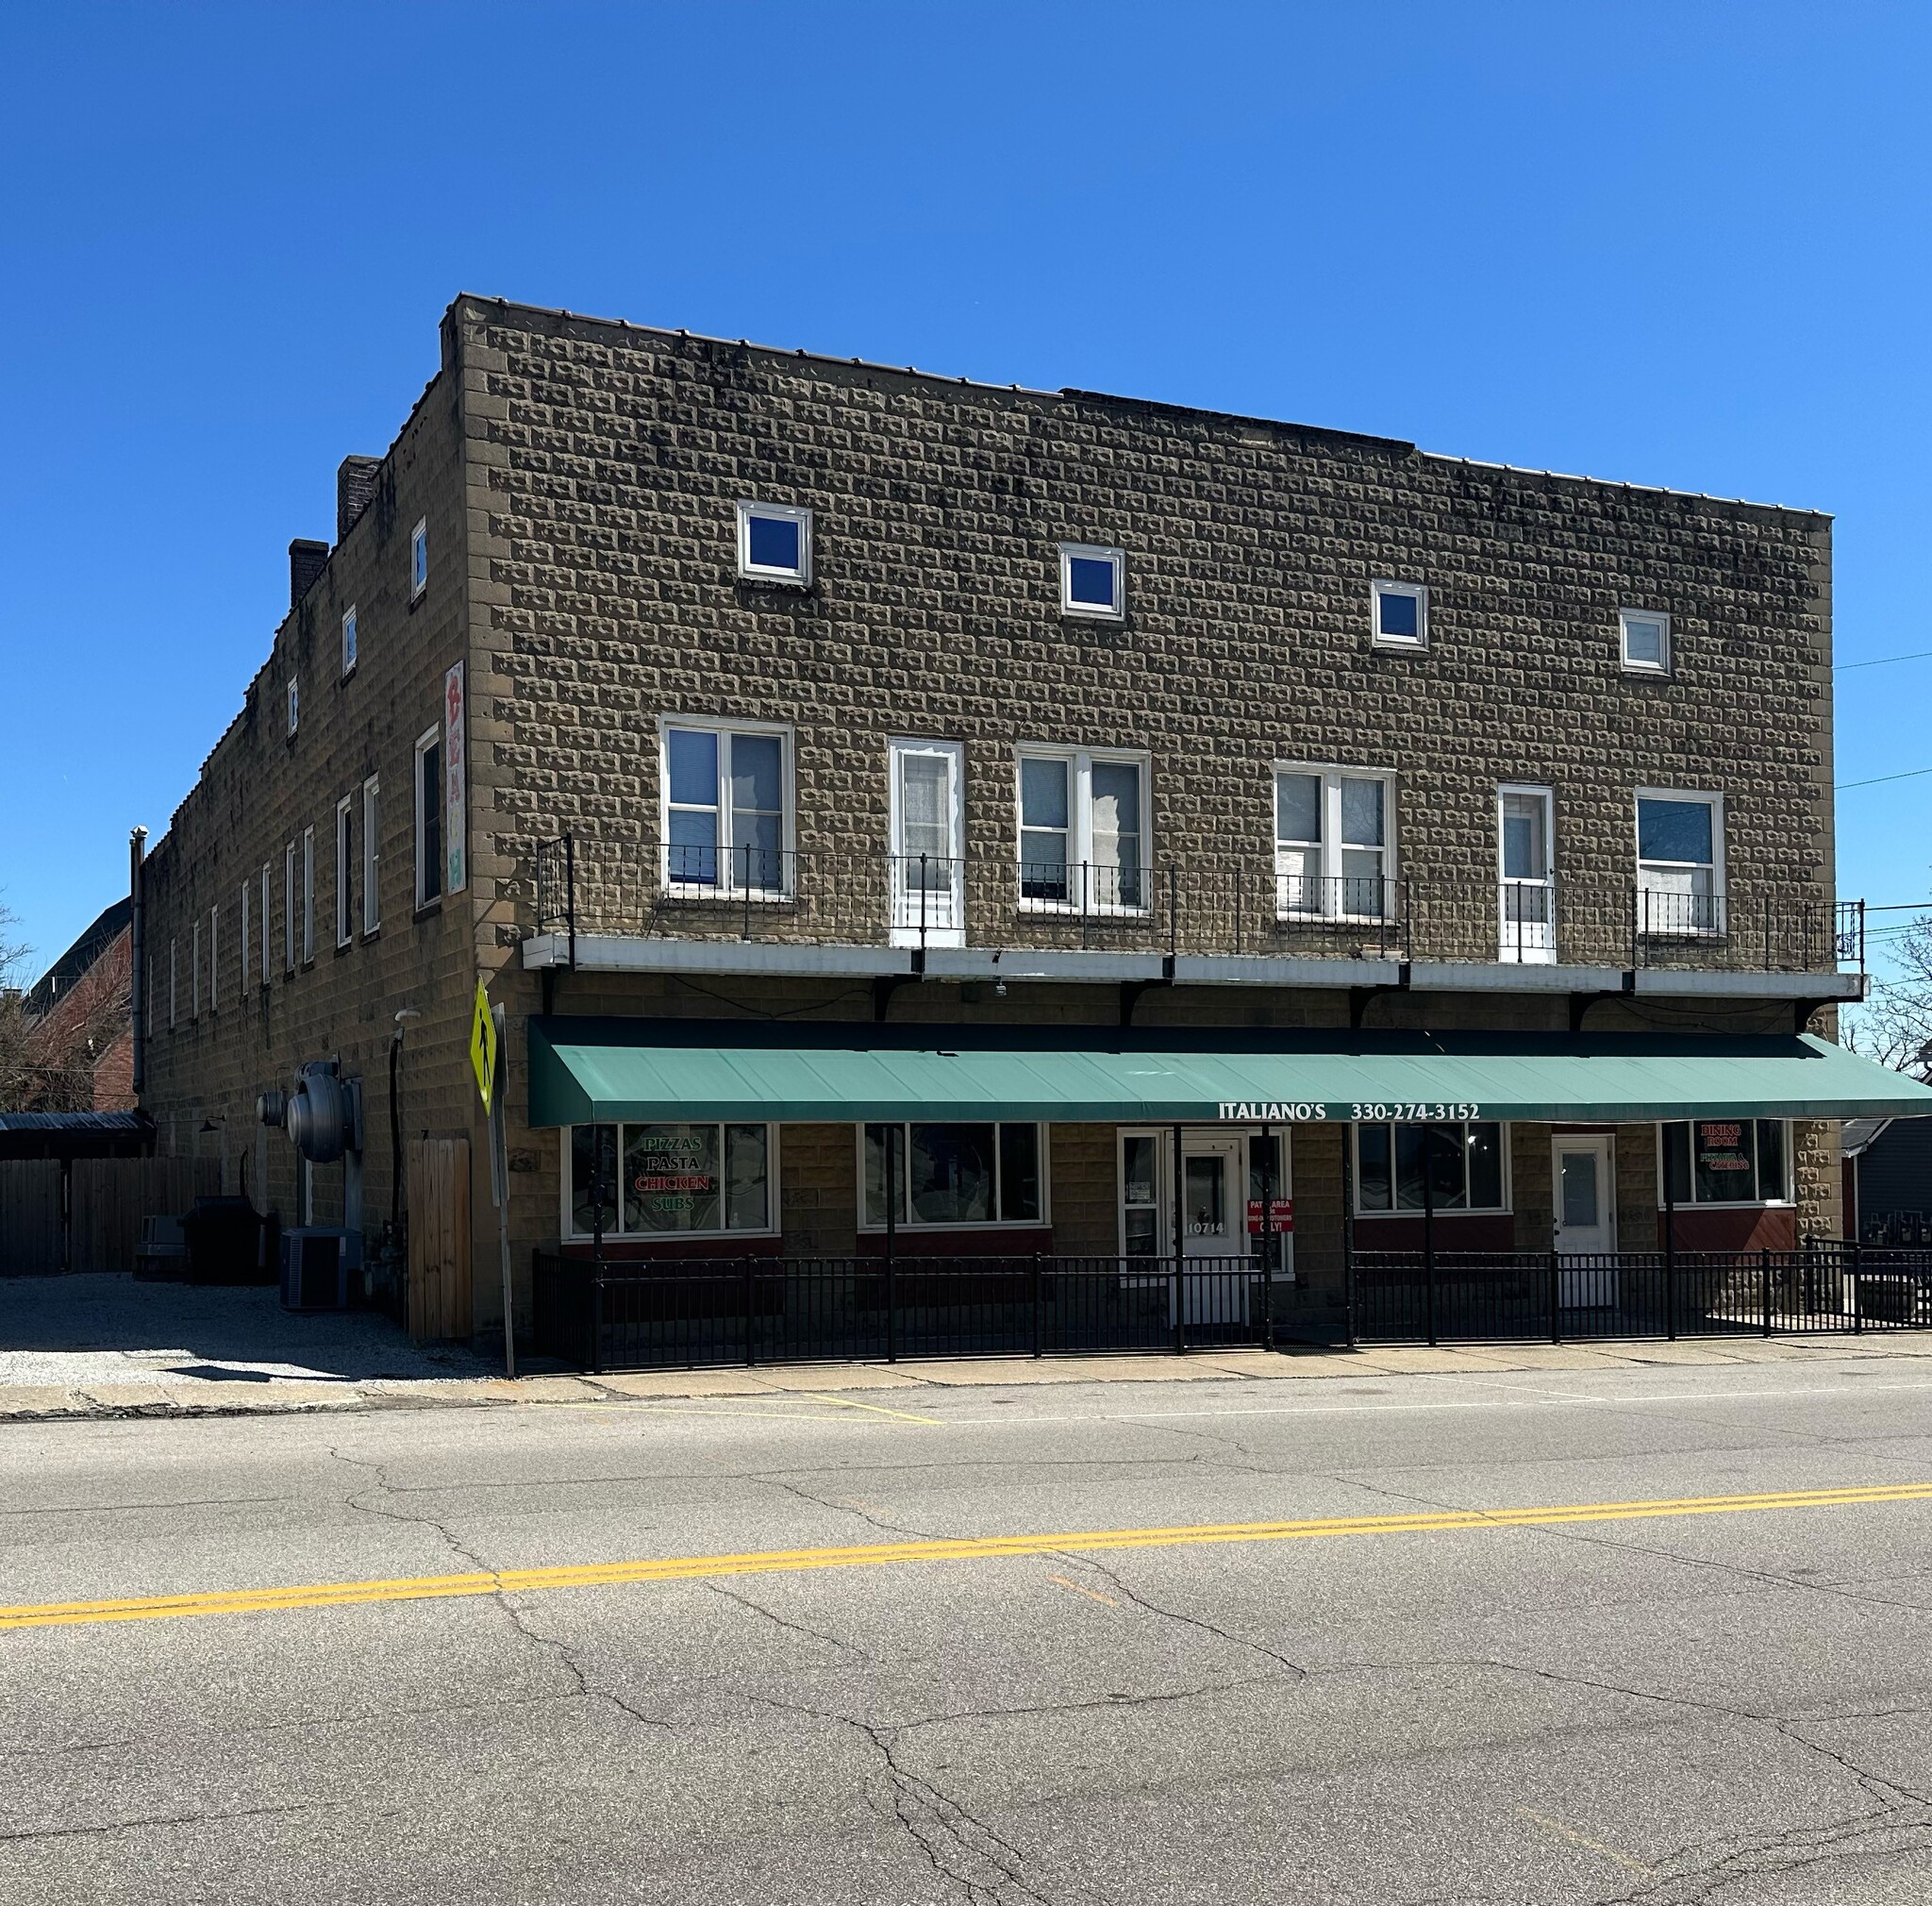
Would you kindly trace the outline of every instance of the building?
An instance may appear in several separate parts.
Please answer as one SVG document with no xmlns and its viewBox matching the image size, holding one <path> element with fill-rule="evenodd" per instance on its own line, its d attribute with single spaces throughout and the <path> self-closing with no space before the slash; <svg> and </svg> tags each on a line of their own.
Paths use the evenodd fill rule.
<svg viewBox="0 0 1932 1906">
<path fill-rule="evenodd" d="M 130 991 L 130 900 L 125 897 L 108 906 L 24 995 L 23 1030 L 29 1086 L 18 1109 L 50 1112 L 132 1112 L 135 1108 Z"/>
<path fill-rule="evenodd" d="M 1293 1225 L 1271 1306 L 1313 1329 L 1334 1321 L 1352 1248 L 1655 1249 L 1668 1204 L 1679 1244 L 1753 1250 L 1840 1232 L 1838 1118 L 1914 1110 L 1921 1090 L 1830 1046 L 1837 1005 L 1862 994 L 1859 920 L 1834 894 L 1830 521 L 1817 513 L 1474 463 L 1391 441 L 1088 393 L 999 387 L 461 296 L 442 320 L 441 366 L 387 454 L 342 463 L 336 544 L 291 544 L 290 614 L 144 875 L 144 1095 L 167 1150 L 214 1124 L 256 1147 L 255 1182 L 285 1214 L 338 1222 L 354 1186 L 255 1124 L 256 1097 L 324 1058 L 365 1082 L 361 1195 L 386 1210 L 393 1135 L 483 1136 L 466 1050 L 476 981 L 508 1009 L 508 1185 L 520 1306 L 538 1249 L 699 1257 L 1041 1253 L 1111 1261 L 1167 1251 L 1246 1261 L 1254 1226 Z M 472 1183 L 475 1325 L 499 1316 L 488 1175 Z M 401 1037 L 397 1118 L 383 1080 Z"/>
<path fill-rule="evenodd" d="M 1932 1246 L 1932 1117 L 1848 1121 L 1842 1129 L 1844 1234 L 1864 1244 L 1907 1246 Z"/>
</svg>

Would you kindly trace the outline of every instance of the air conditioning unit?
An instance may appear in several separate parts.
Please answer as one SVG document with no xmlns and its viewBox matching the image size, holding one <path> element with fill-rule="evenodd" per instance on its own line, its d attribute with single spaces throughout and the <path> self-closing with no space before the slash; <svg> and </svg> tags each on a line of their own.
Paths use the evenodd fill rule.
<svg viewBox="0 0 1932 1906">
<path fill-rule="evenodd" d="M 345 1309 L 350 1302 L 351 1278 L 357 1235 L 341 1228 L 308 1227 L 287 1229 L 281 1235 L 280 1276 L 281 1303 L 286 1310 L 300 1312 Z"/>
</svg>

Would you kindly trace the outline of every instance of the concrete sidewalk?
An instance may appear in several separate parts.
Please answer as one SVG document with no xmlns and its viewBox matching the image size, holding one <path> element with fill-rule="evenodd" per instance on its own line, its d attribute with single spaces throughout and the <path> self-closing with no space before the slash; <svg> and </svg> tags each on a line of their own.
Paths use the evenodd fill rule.
<svg viewBox="0 0 1932 1906">
<path fill-rule="evenodd" d="M 462 1408 L 607 1406 L 679 1399 L 891 1393 L 896 1401 L 909 1392 L 1056 1383 L 1166 1383 L 1220 1379 L 1268 1382 L 1383 1376 L 1611 1371 L 1644 1366 L 1741 1365 L 1932 1360 L 1932 1332 L 1863 1335 L 1469 1346 L 1217 1351 L 1180 1356 L 1138 1354 L 728 1367 L 622 1375 L 537 1374 L 511 1380 L 487 1376 L 326 1378 L 203 1367 L 149 1379 L 0 1384 L 0 1422 L 288 1414 Z M 464 1352 L 459 1360 L 473 1370 L 477 1360 Z"/>
</svg>

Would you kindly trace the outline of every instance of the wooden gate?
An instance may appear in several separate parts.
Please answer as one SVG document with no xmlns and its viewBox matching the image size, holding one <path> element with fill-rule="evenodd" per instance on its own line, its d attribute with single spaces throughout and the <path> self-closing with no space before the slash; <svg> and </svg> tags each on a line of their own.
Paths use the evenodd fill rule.
<svg viewBox="0 0 1932 1906">
<path fill-rule="evenodd" d="M 470 1150 L 468 1138 L 410 1140 L 408 1149 L 408 1326 L 413 1340 L 469 1339 L 474 1329 L 470 1235 Z"/>
<path fill-rule="evenodd" d="M 65 1267 L 62 1166 L 58 1161 L 16 1160 L 0 1162 L 0 1275 L 38 1275 L 61 1272 Z"/>
</svg>

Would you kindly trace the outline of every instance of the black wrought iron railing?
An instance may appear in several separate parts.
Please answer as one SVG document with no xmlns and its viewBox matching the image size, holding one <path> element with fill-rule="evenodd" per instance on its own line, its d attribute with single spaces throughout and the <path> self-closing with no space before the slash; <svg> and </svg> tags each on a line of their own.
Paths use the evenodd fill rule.
<svg viewBox="0 0 1932 1906">
<path fill-rule="evenodd" d="M 1833 903 L 1801 888 L 1692 894 L 1659 891 L 1634 879 L 1595 885 L 1516 880 L 1473 884 L 1362 873 L 1331 877 L 1306 874 L 1292 858 L 1269 862 L 1234 854 L 1143 862 L 1133 854 L 1103 860 L 957 858 L 854 849 L 793 849 L 746 843 L 734 847 L 570 831 L 536 845 L 528 894 L 538 932 L 783 943 L 1115 949 L 1174 956 L 1284 957 L 1457 963 L 1556 962 L 1601 967 L 1815 973 L 1865 967 L 1863 903 Z"/>
</svg>

